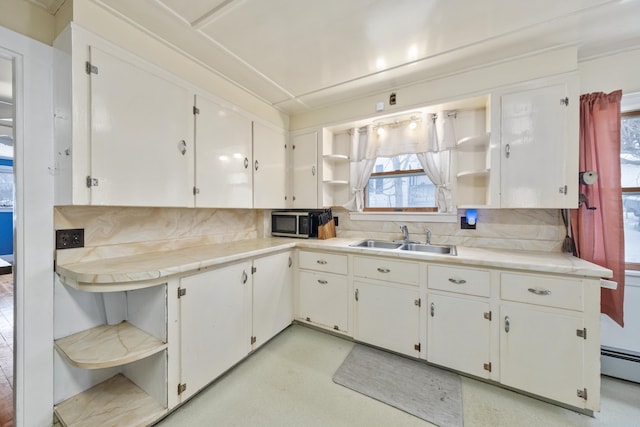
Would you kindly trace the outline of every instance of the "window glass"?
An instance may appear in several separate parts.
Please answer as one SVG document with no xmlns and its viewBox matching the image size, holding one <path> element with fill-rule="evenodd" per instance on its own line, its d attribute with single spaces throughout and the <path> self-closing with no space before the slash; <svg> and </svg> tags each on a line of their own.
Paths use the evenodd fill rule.
<svg viewBox="0 0 640 427">
<path fill-rule="evenodd" d="M 627 264 L 627 269 L 640 269 L 640 111 L 623 114 L 621 125 L 621 176 L 623 207 L 623 213 L 625 240 L 625 260 Z"/>
<path fill-rule="evenodd" d="M 365 197 L 365 209 L 376 210 L 435 210 L 435 187 L 424 172 L 420 163 L 415 154 L 406 154 L 388 158 L 378 158 L 366 188 Z"/>
<path fill-rule="evenodd" d="M 13 180 L 13 172 L 11 166 L 0 166 L 0 210 L 5 210 L 13 208 L 13 191 L 14 187 Z"/>
</svg>

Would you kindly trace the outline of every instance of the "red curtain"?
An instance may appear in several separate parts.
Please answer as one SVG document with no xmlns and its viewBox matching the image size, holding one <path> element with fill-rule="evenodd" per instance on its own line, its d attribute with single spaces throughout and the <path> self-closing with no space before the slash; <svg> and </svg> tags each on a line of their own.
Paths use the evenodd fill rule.
<svg viewBox="0 0 640 427">
<path fill-rule="evenodd" d="M 590 211 L 585 204 L 571 212 L 572 233 L 576 246 L 576 252 L 578 257 L 613 270 L 613 280 L 617 282 L 617 290 L 601 288 L 601 311 L 623 327 L 624 279 L 625 275 L 624 238 L 620 165 L 620 101 L 623 92 L 619 90 L 609 94 L 597 93 L 580 95 L 579 171 L 596 171 L 598 175 L 597 183 L 590 185 L 580 184 L 580 193 L 585 195 L 590 207 L 596 207 Z"/>
</svg>

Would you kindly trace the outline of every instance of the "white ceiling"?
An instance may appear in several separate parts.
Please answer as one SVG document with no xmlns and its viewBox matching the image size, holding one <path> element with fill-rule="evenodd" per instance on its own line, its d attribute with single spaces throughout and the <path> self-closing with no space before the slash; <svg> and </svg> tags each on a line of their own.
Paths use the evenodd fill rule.
<svg viewBox="0 0 640 427">
<path fill-rule="evenodd" d="M 91 0 L 142 27 L 199 60 L 265 101 L 289 113 L 300 113 L 350 99 L 398 88 L 409 84 L 515 56 L 566 45 L 578 45 L 579 60 L 640 46 L 640 0 L 188 0 Z M 54 4 L 58 0 L 31 0 Z"/>
</svg>

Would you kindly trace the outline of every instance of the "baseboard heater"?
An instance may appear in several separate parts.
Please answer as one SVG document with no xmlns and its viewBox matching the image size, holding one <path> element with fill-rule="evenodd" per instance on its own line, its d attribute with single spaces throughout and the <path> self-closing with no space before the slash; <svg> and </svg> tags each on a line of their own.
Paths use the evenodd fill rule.
<svg viewBox="0 0 640 427">
<path fill-rule="evenodd" d="M 601 346 L 601 374 L 630 381 L 640 383 L 640 353 L 611 347 Z"/>
</svg>

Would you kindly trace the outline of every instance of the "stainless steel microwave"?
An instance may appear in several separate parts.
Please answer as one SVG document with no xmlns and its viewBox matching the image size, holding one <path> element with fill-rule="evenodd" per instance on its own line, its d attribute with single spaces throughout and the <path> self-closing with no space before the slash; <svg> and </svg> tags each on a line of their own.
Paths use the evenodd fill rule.
<svg viewBox="0 0 640 427">
<path fill-rule="evenodd" d="M 302 238 L 316 237 L 317 233 L 317 223 L 314 228 L 313 214 L 308 211 L 273 211 L 271 217 L 271 235 L 276 236 Z"/>
</svg>

